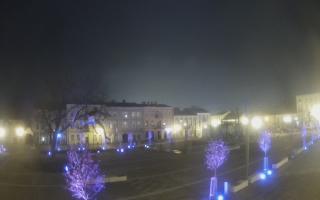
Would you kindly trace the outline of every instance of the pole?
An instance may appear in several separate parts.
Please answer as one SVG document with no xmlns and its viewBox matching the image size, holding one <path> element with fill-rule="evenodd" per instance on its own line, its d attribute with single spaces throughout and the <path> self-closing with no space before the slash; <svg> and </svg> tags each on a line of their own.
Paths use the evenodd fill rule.
<svg viewBox="0 0 320 200">
<path fill-rule="evenodd" d="M 249 179 L 249 169 L 250 153 L 250 135 L 248 131 L 247 132 L 246 128 L 244 128 L 246 133 L 246 137 L 247 135 L 246 140 L 246 178 Z"/>
</svg>

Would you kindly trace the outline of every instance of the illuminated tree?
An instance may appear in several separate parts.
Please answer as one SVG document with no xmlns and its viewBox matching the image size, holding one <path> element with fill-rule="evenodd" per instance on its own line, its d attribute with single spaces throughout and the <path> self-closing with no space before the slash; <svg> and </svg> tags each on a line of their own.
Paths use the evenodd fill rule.
<svg viewBox="0 0 320 200">
<path fill-rule="evenodd" d="M 304 125 L 301 130 L 302 144 L 304 149 L 308 148 L 307 147 L 306 140 L 307 132 L 307 130 Z"/>
<path fill-rule="evenodd" d="M 267 131 L 266 131 L 261 134 L 258 143 L 259 141 L 259 145 L 260 149 L 265 153 L 265 156 L 271 147 L 271 134 Z"/>
<path fill-rule="evenodd" d="M 264 131 L 260 136 L 259 140 L 258 141 L 260 149 L 264 152 L 264 156 L 263 167 L 264 170 L 268 170 L 268 160 L 267 153 L 271 147 L 271 135 L 268 131 Z"/>
<path fill-rule="evenodd" d="M 64 175 L 66 180 L 68 190 L 71 192 L 73 197 L 83 200 L 87 200 L 94 199 L 100 191 L 101 192 L 105 188 L 104 183 L 104 179 L 105 179 L 104 175 L 100 171 L 98 163 L 93 160 L 91 154 L 86 151 L 81 154 L 74 151 L 69 151 L 67 155 L 68 162 L 65 167 L 65 171 Z"/>
<path fill-rule="evenodd" d="M 206 165 L 209 170 L 214 170 L 214 177 L 211 177 L 210 182 L 210 190 L 209 197 L 210 199 L 216 196 L 218 184 L 218 180 L 216 176 L 216 172 L 219 167 L 225 162 L 229 153 L 229 149 L 228 148 L 222 140 L 216 140 L 218 141 L 213 141 L 209 143 L 207 149 L 206 148 L 205 163 Z"/>
<path fill-rule="evenodd" d="M 229 153 L 229 149 L 228 148 L 222 140 L 216 140 L 218 141 L 213 141 L 209 143 L 207 148 L 206 151 L 206 156 L 205 154 L 206 162 L 205 160 L 206 165 L 209 170 L 214 170 L 215 177 L 216 175 L 216 171 L 226 160 Z"/>
</svg>

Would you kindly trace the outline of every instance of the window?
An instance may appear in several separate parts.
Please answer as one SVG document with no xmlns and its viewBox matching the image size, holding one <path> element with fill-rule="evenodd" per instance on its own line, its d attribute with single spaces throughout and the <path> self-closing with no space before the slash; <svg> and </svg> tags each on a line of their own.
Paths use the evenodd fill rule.
<svg viewBox="0 0 320 200">
<path fill-rule="evenodd" d="M 71 135 L 71 143 L 72 143 L 76 142 L 74 141 L 75 139 L 74 140 L 75 136 L 73 135 Z"/>
</svg>

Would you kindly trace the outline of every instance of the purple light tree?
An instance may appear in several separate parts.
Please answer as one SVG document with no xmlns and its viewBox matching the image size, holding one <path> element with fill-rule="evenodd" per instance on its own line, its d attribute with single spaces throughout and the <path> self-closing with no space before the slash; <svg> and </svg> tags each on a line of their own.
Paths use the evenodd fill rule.
<svg viewBox="0 0 320 200">
<path fill-rule="evenodd" d="M 303 149 L 307 150 L 305 149 L 307 149 L 306 138 L 307 134 L 307 130 L 304 125 L 301 130 L 301 134 L 302 140 Z"/>
<path fill-rule="evenodd" d="M 227 159 L 227 157 L 229 153 L 229 149 L 222 140 L 216 140 L 218 141 L 213 141 L 209 143 L 207 148 L 206 151 L 205 159 L 205 163 L 208 169 L 214 171 L 214 177 L 211 177 L 210 186 L 210 192 L 209 197 L 212 198 L 216 196 L 217 187 L 218 183 L 217 174 L 217 170 Z"/>
<path fill-rule="evenodd" d="M 267 154 L 271 147 L 271 136 L 270 132 L 266 131 L 264 131 L 260 136 L 259 140 L 258 141 L 260 149 L 264 152 L 264 170 L 267 170 L 268 168 L 268 159 Z"/>
<path fill-rule="evenodd" d="M 105 177 L 100 171 L 98 163 L 93 160 L 91 154 L 86 151 L 80 154 L 73 150 L 68 152 L 67 156 L 68 162 L 65 167 L 65 171 L 64 175 L 66 180 L 68 190 L 71 192 L 73 197 L 83 200 L 87 200 L 94 199 L 100 191 L 101 192 L 105 187 L 104 182 Z"/>
</svg>

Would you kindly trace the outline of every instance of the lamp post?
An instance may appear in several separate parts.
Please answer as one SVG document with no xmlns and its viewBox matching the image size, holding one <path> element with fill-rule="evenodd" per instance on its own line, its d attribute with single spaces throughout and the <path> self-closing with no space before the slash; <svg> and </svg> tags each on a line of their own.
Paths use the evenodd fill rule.
<svg viewBox="0 0 320 200">
<path fill-rule="evenodd" d="M 249 179 L 249 174 L 250 156 L 250 134 L 248 130 L 248 127 L 251 123 L 252 128 L 256 129 L 257 130 L 261 128 L 263 124 L 263 122 L 261 118 L 257 116 L 253 117 L 251 120 L 246 116 L 242 116 L 240 119 L 240 121 L 244 128 L 244 130 L 246 137 L 246 178 Z"/>
<path fill-rule="evenodd" d="M 248 180 L 249 176 L 249 167 L 250 151 L 250 136 L 248 131 L 246 130 L 248 125 L 249 125 L 249 121 L 248 117 L 244 116 L 240 118 L 241 124 L 243 125 L 245 134 L 246 134 L 246 177 Z"/>
</svg>

